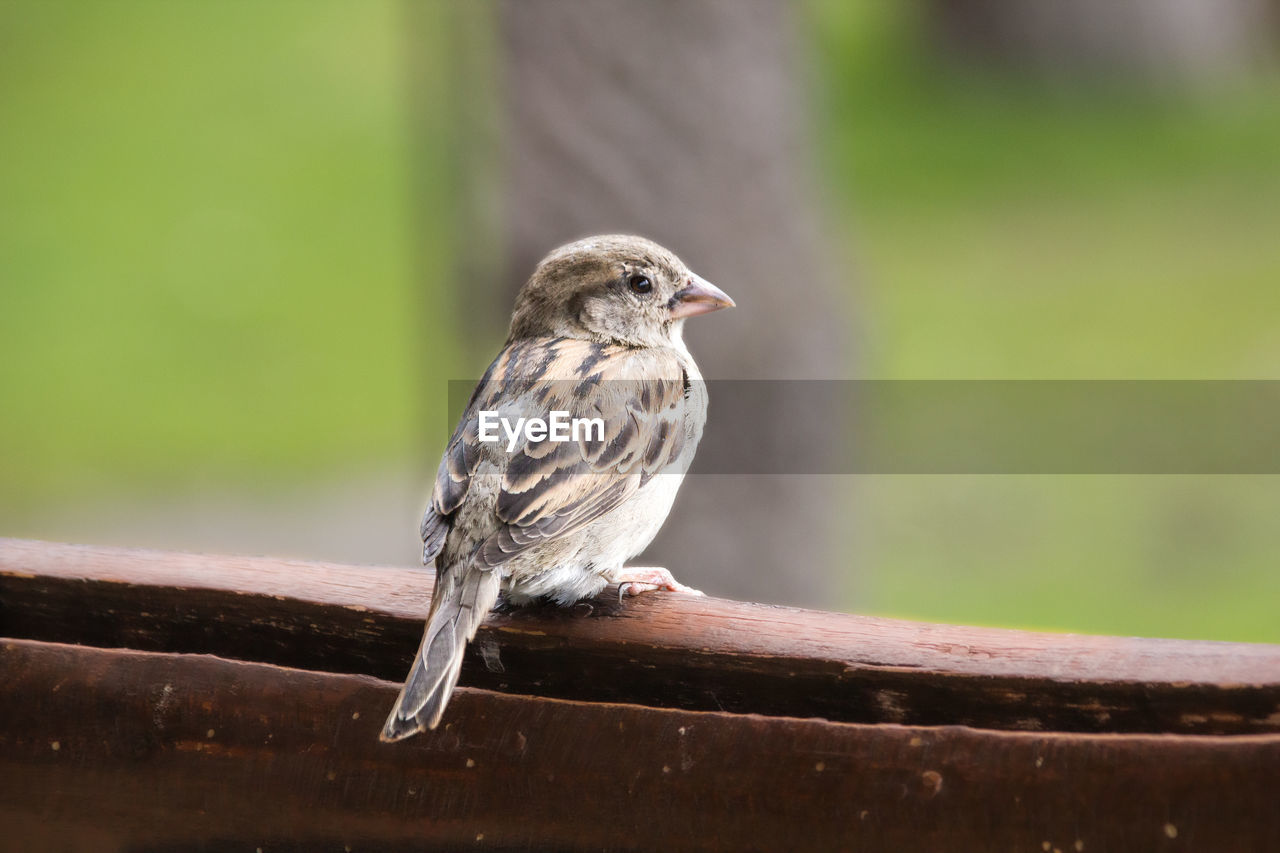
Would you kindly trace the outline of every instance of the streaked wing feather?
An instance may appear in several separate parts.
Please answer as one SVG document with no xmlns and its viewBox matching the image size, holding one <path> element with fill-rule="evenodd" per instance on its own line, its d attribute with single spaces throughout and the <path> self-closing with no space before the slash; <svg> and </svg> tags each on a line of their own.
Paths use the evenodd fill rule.
<svg viewBox="0 0 1280 853">
<path fill-rule="evenodd" d="M 485 564 L 495 566 L 536 544 L 567 535 L 620 505 L 652 476 L 677 458 L 683 446 L 683 386 L 679 357 L 672 351 L 638 350 L 571 339 L 541 339 L 513 343 L 499 355 L 476 390 L 441 462 L 422 534 L 439 538 L 438 551 L 447 535 L 447 519 L 463 502 L 482 455 L 478 435 L 479 411 L 509 409 L 514 401 L 520 415 L 548 418 L 552 411 L 567 411 L 571 418 L 601 418 L 604 423 L 603 439 L 582 433 L 576 442 L 528 442 L 522 435 L 506 466 L 495 510 L 501 527 L 481 546 L 476 556 Z"/>
</svg>

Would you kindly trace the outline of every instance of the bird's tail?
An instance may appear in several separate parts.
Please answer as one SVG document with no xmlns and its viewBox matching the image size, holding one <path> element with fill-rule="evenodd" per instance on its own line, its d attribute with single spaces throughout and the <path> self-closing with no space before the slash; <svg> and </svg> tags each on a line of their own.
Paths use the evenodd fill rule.
<svg viewBox="0 0 1280 853">
<path fill-rule="evenodd" d="M 500 572 L 467 565 L 447 567 L 438 573 L 431 609 L 422 642 L 410 672 L 380 735 L 382 741 L 393 742 L 436 727 L 457 682 L 467 642 L 474 638 L 478 626 L 497 601 L 501 579 Z"/>
</svg>

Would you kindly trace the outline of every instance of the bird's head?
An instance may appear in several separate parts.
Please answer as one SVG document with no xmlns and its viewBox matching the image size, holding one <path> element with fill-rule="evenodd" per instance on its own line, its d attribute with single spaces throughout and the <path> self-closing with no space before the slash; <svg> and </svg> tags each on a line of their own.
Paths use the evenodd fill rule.
<svg viewBox="0 0 1280 853">
<path fill-rule="evenodd" d="M 518 295 L 511 325 L 511 339 L 549 335 L 636 346 L 671 346 L 679 343 L 684 318 L 733 306 L 735 302 L 715 286 L 690 271 L 676 255 L 643 237 L 613 235 L 588 238 L 560 247 L 543 259 Z"/>
</svg>

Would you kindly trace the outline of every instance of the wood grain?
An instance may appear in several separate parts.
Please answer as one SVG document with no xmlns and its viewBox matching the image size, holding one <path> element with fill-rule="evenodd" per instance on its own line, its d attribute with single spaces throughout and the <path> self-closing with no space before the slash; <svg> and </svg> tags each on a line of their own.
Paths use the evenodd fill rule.
<svg viewBox="0 0 1280 853">
<path fill-rule="evenodd" d="M 623 608 L 606 601 L 565 610 L 538 608 L 490 617 L 468 655 L 461 683 L 499 691 L 596 702 L 622 702 L 677 709 L 823 718 L 845 722 L 972 726 L 990 729 L 1103 733 L 1252 734 L 1280 732 L 1280 646 L 1068 635 L 936 625 L 661 594 L 629 599 Z M 417 646 L 432 579 L 424 570 L 329 565 L 259 558 L 211 556 L 0 540 L 0 629 L 7 636 L 108 647 L 204 654 L 313 670 L 370 675 L 392 681 L 401 679 Z"/>
<path fill-rule="evenodd" d="M 380 744 L 375 735 L 398 686 L 364 676 L 311 672 L 211 657 L 86 648 L 21 640 L 0 641 L 0 671 L 9 699 L 0 708 L 0 849 L 121 851 L 521 849 L 832 850 L 1261 851 L 1280 847 L 1275 791 L 1280 780 L 1280 735 L 1223 737 L 1026 733 L 859 724 L 565 701 L 461 689 L 443 729 L 400 744 Z"/>
</svg>

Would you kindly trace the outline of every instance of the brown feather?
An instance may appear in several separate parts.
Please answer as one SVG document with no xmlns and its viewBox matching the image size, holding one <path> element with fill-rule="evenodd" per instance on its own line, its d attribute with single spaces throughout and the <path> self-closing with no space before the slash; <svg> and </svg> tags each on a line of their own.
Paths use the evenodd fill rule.
<svg viewBox="0 0 1280 853">
<path fill-rule="evenodd" d="M 677 459 L 683 444 L 682 368 L 676 351 L 654 348 L 639 349 L 566 338 L 539 338 L 510 344 L 495 360 L 463 416 L 440 465 L 432 500 L 434 513 L 447 517 L 462 503 L 481 455 L 478 424 L 480 410 L 496 410 L 516 397 L 529 401 L 518 416 L 549 419 L 551 411 L 568 411 L 571 418 L 601 418 L 604 422 L 604 441 L 528 442 L 522 435 L 506 466 L 495 511 L 502 526 L 482 549 L 486 564 L 495 565 L 542 541 L 570 533 L 619 505 L 654 473 Z M 584 383 L 583 371 L 590 371 L 598 379 Z M 505 453 L 506 434 L 499 436 Z"/>
</svg>

